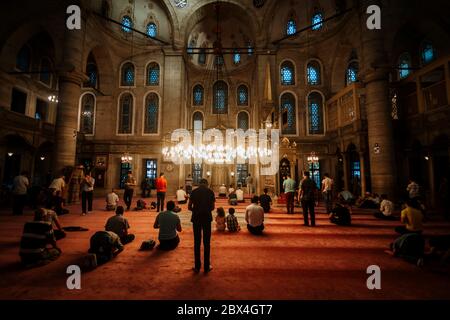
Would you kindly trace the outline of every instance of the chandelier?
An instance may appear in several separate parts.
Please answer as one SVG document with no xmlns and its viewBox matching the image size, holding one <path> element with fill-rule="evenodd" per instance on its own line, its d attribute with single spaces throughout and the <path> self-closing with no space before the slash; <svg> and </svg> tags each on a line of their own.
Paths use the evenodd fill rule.
<svg viewBox="0 0 450 320">
<path fill-rule="evenodd" d="M 131 163 L 133 159 L 131 155 L 127 152 L 125 152 L 121 157 L 122 164 L 123 163 Z"/>
<path fill-rule="evenodd" d="M 308 156 L 307 161 L 310 163 L 318 163 L 319 161 L 319 157 L 314 153 L 316 152 L 311 152 L 310 156 Z"/>
</svg>

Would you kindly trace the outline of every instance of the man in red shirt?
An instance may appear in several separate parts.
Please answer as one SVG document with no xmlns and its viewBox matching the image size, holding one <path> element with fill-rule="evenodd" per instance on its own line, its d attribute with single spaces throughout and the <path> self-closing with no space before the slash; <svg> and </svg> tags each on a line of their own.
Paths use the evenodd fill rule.
<svg viewBox="0 0 450 320">
<path fill-rule="evenodd" d="M 164 205 L 165 197 L 167 189 L 167 181 L 164 176 L 164 173 L 160 173 L 160 177 L 156 179 L 157 200 L 157 212 L 165 211 L 164 210 Z"/>
</svg>

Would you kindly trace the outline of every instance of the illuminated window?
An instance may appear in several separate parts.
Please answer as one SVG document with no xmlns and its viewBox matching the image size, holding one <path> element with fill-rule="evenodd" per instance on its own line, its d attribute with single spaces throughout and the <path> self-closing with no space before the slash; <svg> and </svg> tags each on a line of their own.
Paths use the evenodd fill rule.
<svg viewBox="0 0 450 320">
<path fill-rule="evenodd" d="M 241 106 L 247 106 L 248 104 L 248 90 L 247 86 L 243 85 L 240 85 L 238 88 L 237 93 L 237 97 L 238 105 Z"/>
<path fill-rule="evenodd" d="M 320 12 L 318 12 L 314 14 L 312 18 L 312 30 L 316 31 L 322 29 L 323 25 L 323 14 Z"/>
<path fill-rule="evenodd" d="M 147 34 L 148 36 L 153 38 L 157 37 L 157 27 L 155 23 L 149 23 L 147 26 Z"/>
<path fill-rule="evenodd" d="M 192 175 L 193 183 L 196 185 L 198 185 L 200 182 L 202 178 L 203 174 L 203 169 L 202 164 L 193 164 L 192 167 Z"/>
<path fill-rule="evenodd" d="M 84 134 L 93 134 L 94 132 L 94 118 L 95 104 L 95 100 L 94 95 L 90 94 L 85 94 L 82 99 L 81 103 L 80 116 L 80 132 Z"/>
<path fill-rule="evenodd" d="M 406 78 L 410 75 L 411 71 L 410 69 L 411 67 L 411 57 L 409 53 L 404 53 L 400 56 L 398 65 L 399 69 L 399 78 L 402 79 Z"/>
<path fill-rule="evenodd" d="M 359 67 L 358 62 L 354 61 L 350 63 L 347 69 L 346 76 L 346 85 L 349 85 L 358 81 L 358 77 Z"/>
<path fill-rule="evenodd" d="M 133 28 L 133 23 L 132 19 L 128 16 L 123 16 L 122 19 L 122 31 L 127 32 L 125 33 L 129 33 L 133 30 L 130 28 Z"/>
<path fill-rule="evenodd" d="M 435 50 L 433 46 L 430 42 L 426 41 L 422 44 L 422 50 L 421 54 L 422 58 L 422 62 L 423 64 L 427 64 L 433 61 L 436 57 Z"/>
<path fill-rule="evenodd" d="M 321 73 L 320 75 L 321 69 L 319 63 L 315 61 L 311 61 L 313 62 L 308 63 L 307 70 L 307 76 L 308 84 L 311 85 L 319 85 L 321 82 Z"/>
<path fill-rule="evenodd" d="M 317 92 L 314 92 L 308 95 L 308 107 L 309 129 L 309 134 L 311 135 L 320 134 L 324 134 L 323 123 L 323 102 L 322 95 Z"/>
<path fill-rule="evenodd" d="M 282 63 L 280 70 L 281 84 L 284 85 L 294 85 L 295 83 L 295 77 L 294 66 L 290 61 L 286 61 Z"/>
<path fill-rule="evenodd" d="M 160 81 L 160 68 L 158 64 L 153 62 L 149 64 L 147 68 L 147 85 L 154 86 L 158 86 Z"/>
<path fill-rule="evenodd" d="M 223 81 L 218 81 L 214 84 L 213 91 L 213 113 L 216 114 L 226 114 L 228 111 L 228 85 Z"/>
<path fill-rule="evenodd" d="M 88 77 L 88 81 L 85 83 L 84 82 L 84 87 L 98 88 L 97 87 L 98 76 L 97 73 L 97 68 L 95 64 L 93 63 L 89 63 L 86 68 L 86 73 Z"/>
<path fill-rule="evenodd" d="M 134 65 L 131 63 L 126 63 L 122 66 L 121 77 L 121 85 L 124 86 L 133 86 L 134 84 L 134 76 L 135 78 Z"/>
<path fill-rule="evenodd" d="M 200 106 L 204 104 L 204 90 L 202 86 L 198 84 L 199 85 L 194 86 L 193 93 L 193 105 L 196 106 Z"/>
<path fill-rule="evenodd" d="M 118 130 L 120 134 L 131 134 L 132 132 L 133 104 L 133 98 L 131 94 L 123 94 L 120 100 L 119 111 L 119 130 Z"/>
<path fill-rule="evenodd" d="M 282 125 L 282 134 L 294 135 L 297 133 L 296 124 L 296 104 L 295 97 L 290 93 L 284 93 L 281 98 L 281 103 Z"/>
<path fill-rule="evenodd" d="M 146 96 L 145 110 L 145 118 L 144 133 L 147 134 L 153 134 L 158 133 L 158 129 L 159 99 L 158 95 L 155 93 L 151 93 Z"/>
<path fill-rule="evenodd" d="M 320 168 L 320 164 L 319 162 L 315 162 L 313 163 L 309 163 L 309 170 L 311 179 L 315 182 L 317 188 L 321 189 L 321 181 Z"/>
<path fill-rule="evenodd" d="M 296 23 L 294 19 L 292 18 L 290 19 L 289 19 L 287 23 L 286 30 L 287 35 L 294 35 L 297 31 Z"/>
</svg>

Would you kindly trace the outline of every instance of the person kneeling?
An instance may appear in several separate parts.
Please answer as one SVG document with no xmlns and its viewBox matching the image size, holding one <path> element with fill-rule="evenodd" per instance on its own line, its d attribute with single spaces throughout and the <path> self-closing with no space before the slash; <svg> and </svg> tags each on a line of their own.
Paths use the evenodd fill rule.
<svg viewBox="0 0 450 320">
<path fill-rule="evenodd" d="M 394 205 L 389 199 L 388 201 L 388 197 L 386 194 L 382 194 L 381 197 L 382 200 L 380 205 L 380 209 L 374 213 L 375 218 L 381 219 L 384 220 L 395 220 L 397 219 L 393 216 L 392 216 L 394 209 Z"/>
<path fill-rule="evenodd" d="M 159 230 L 159 234 L 158 238 L 160 243 L 159 248 L 166 251 L 173 250 L 177 247 L 180 241 L 177 231 L 180 232 L 182 231 L 180 219 L 177 214 L 174 213 L 175 205 L 174 201 L 167 201 L 167 211 L 160 212 L 155 219 L 154 228 Z"/>
<path fill-rule="evenodd" d="M 135 239 L 135 235 L 127 233 L 130 226 L 127 219 L 123 217 L 124 212 L 124 208 L 122 206 L 118 206 L 116 210 L 116 215 L 109 218 L 105 226 L 105 230 L 113 232 L 118 235 L 122 244 L 127 244 L 131 242 Z"/>
<path fill-rule="evenodd" d="M 119 202 L 119 198 L 114 189 L 113 188 L 111 192 L 107 194 L 106 199 L 106 210 L 109 211 L 115 211 L 117 207 Z"/>
<path fill-rule="evenodd" d="M 258 205 L 259 200 L 259 196 L 254 196 L 252 199 L 252 204 L 247 207 L 246 209 L 246 213 L 245 218 L 249 232 L 255 235 L 261 235 L 264 229 L 264 211 L 262 207 Z"/>
<path fill-rule="evenodd" d="M 228 211 L 229 214 L 228 215 L 226 218 L 226 222 L 227 228 L 229 232 L 238 232 L 241 230 L 237 219 L 235 215 L 235 209 L 233 208 L 229 208 Z"/>
<path fill-rule="evenodd" d="M 412 199 L 408 199 L 406 202 L 406 207 L 401 213 L 401 221 L 404 225 L 395 228 L 395 231 L 401 235 L 410 233 L 414 233 L 421 234 L 423 230 L 423 219 L 424 217 L 420 209 L 420 204 L 416 200 Z"/>
<path fill-rule="evenodd" d="M 109 261 L 123 251 L 124 247 L 120 240 L 118 235 L 111 231 L 98 231 L 91 237 L 90 242 L 90 248 L 88 253 L 95 254 L 96 258 L 96 264 L 99 265 L 103 264 Z"/>
<path fill-rule="evenodd" d="M 342 226 L 347 226 L 351 225 L 351 215 L 348 209 L 340 204 L 336 204 L 336 206 L 331 212 L 329 218 L 331 223 Z"/>
</svg>

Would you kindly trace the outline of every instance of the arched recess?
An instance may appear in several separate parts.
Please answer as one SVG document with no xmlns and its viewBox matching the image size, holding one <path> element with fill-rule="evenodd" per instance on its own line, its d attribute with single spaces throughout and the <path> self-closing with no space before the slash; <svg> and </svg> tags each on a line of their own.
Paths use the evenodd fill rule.
<svg viewBox="0 0 450 320">
<path fill-rule="evenodd" d="M 102 93 L 100 94 L 109 95 L 112 93 L 114 86 L 113 80 L 114 78 L 114 72 L 115 72 L 109 51 L 105 45 L 95 44 L 88 52 L 85 57 L 85 62 L 83 70 L 86 70 L 86 66 L 88 62 L 89 56 L 91 54 L 95 61 L 97 67 L 98 73 L 98 78 L 100 79 L 98 89 Z"/>
</svg>

